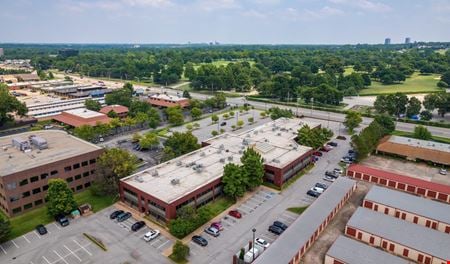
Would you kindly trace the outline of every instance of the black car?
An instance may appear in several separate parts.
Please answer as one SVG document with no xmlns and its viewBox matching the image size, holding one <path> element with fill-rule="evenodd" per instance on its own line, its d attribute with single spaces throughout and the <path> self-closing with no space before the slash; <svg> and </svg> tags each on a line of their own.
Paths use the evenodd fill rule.
<svg viewBox="0 0 450 264">
<path fill-rule="evenodd" d="M 132 216 L 133 215 L 129 212 L 125 212 L 127 213 L 123 213 L 117 216 L 117 220 L 118 222 L 122 222 L 126 220 Z"/>
<path fill-rule="evenodd" d="M 353 149 L 349 149 L 351 150 L 348 150 L 348 154 L 356 154 L 356 153 Z"/>
<path fill-rule="evenodd" d="M 320 195 L 320 193 L 310 190 L 308 190 L 307 193 L 307 195 L 314 197 L 319 197 Z"/>
<path fill-rule="evenodd" d="M 272 225 L 271 225 L 268 230 L 269 231 L 277 235 L 281 235 L 284 231 L 282 228 Z"/>
<path fill-rule="evenodd" d="M 117 216 L 125 212 L 122 210 L 118 210 L 114 211 L 114 212 L 110 214 L 110 219 L 114 219 L 118 217 Z"/>
<path fill-rule="evenodd" d="M 338 175 L 333 171 L 327 171 L 326 170 L 325 175 L 328 176 L 336 178 L 340 175 Z"/>
<path fill-rule="evenodd" d="M 204 238 L 201 236 L 195 235 L 192 237 L 192 241 L 197 244 L 203 247 L 207 246 L 208 245 L 208 241 Z"/>
<path fill-rule="evenodd" d="M 36 230 L 40 235 L 44 235 L 47 234 L 47 230 L 45 226 L 41 224 L 37 226 L 36 225 Z"/>
<path fill-rule="evenodd" d="M 222 126 L 224 126 L 228 123 L 224 122 L 223 122 L 219 125 Z"/>
<path fill-rule="evenodd" d="M 59 215 L 55 216 L 55 221 L 59 223 L 60 225 L 64 227 L 68 225 L 69 225 L 69 221 L 67 217 L 66 216 L 62 214 L 57 214 Z"/>
<path fill-rule="evenodd" d="M 145 222 L 143 221 L 139 221 L 135 223 L 131 226 L 131 230 L 133 231 L 137 231 L 143 227 L 145 226 Z"/>
<path fill-rule="evenodd" d="M 279 227 L 279 228 L 283 229 L 283 231 L 287 229 L 288 227 L 287 225 L 279 221 L 274 221 L 273 224 L 273 226 Z"/>
<path fill-rule="evenodd" d="M 326 144 L 334 147 L 337 147 L 339 145 L 335 142 L 331 142 L 333 141 L 329 142 Z"/>
</svg>

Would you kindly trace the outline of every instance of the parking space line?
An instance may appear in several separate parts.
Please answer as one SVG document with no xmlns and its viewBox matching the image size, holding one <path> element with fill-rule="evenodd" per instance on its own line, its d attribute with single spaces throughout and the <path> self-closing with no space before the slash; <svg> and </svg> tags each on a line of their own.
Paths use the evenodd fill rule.
<svg viewBox="0 0 450 264">
<path fill-rule="evenodd" d="M 40 235 L 35 231 L 33 233 L 40 239 L 41 239 Z"/>
<path fill-rule="evenodd" d="M 167 241 L 160 245 L 157 249 L 158 249 L 165 245 L 169 242 L 171 241 L 169 240 L 167 240 Z"/>
<path fill-rule="evenodd" d="M 4 252 L 5 256 L 7 253 L 3 247 L 4 246 L 0 245 L 0 249 Z"/>
<path fill-rule="evenodd" d="M 254 210 L 254 209 L 244 204 L 242 204 L 240 205 L 246 208 L 251 210 L 250 211 L 250 212 Z"/>
<path fill-rule="evenodd" d="M 282 217 L 285 217 L 289 219 L 294 220 L 298 218 L 291 216 L 288 214 L 283 214 Z"/>
<path fill-rule="evenodd" d="M 21 236 L 29 243 L 31 243 L 25 235 Z"/>
<path fill-rule="evenodd" d="M 81 248 L 91 256 L 93 255 L 83 246 L 75 240 L 73 239 L 74 242 Z M 88 243 L 86 246 L 89 245 Z"/>
<path fill-rule="evenodd" d="M 270 237 L 263 234 L 262 234 L 259 236 L 270 242 L 272 242 L 276 239 Z"/>
<path fill-rule="evenodd" d="M 41 257 L 49 264 L 51 264 L 51 262 L 44 256 Z"/>
<path fill-rule="evenodd" d="M 158 238 L 160 237 L 156 238 L 155 239 L 152 243 L 149 244 L 152 246 L 155 244 L 157 243 L 155 242 L 163 242 Z"/>
<path fill-rule="evenodd" d="M 62 245 L 72 254 L 81 262 L 82 262 L 81 258 L 80 258 L 70 249 L 65 245 Z"/>
<path fill-rule="evenodd" d="M 58 228 L 56 229 L 61 229 L 56 223 L 52 223 Z"/>
<path fill-rule="evenodd" d="M 64 259 L 66 258 L 64 258 L 58 254 L 54 249 L 53 251 L 61 260 L 67 264 L 70 264 Z"/>
<path fill-rule="evenodd" d="M 11 242 L 16 246 L 14 247 L 19 248 L 19 246 L 13 241 L 15 240 L 11 240 Z"/>
</svg>

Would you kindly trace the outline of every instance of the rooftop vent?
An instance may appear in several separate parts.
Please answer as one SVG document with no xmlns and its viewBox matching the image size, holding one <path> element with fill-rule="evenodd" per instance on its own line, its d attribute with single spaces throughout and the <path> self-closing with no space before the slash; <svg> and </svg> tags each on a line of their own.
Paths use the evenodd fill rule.
<svg viewBox="0 0 450 264">
<path fill-rule="evenodd" d="M 201 152 L 200 155 L 202 157 L 204 157 L 206 155 L 205 152 Z"/>
<path fill-rule="evenodd" d="M 222 163 L 225 163 L 225 158 L 220 158 L 220 160 L 218 160 Z"/>
<path fill-rule="evenodd" d="M 280 163 L 280 160 L 278 159 L 273 159 L 272 162 L 276 163 Z"/>
<path fill-rule="evenodd" d="M 181 161 L 177 161 L 176 164 L 178 166 L 182 166 L 182 162 Z"/>
<path fill-rule="evenodd" d="M 277 133 L 277 136 L 281 136 L 281 133 Z"/>
<path fill-rule="evenodd" d="M 227 161 L 232 161 L 233 160 L 233 156 L 229 156 L 227 159 L 229 160 Z"/>
<path fill-rule="evenodd" d="M 171 182 L 172 185 L 178 185 L 180 182 L 180 180 L 176 178 L 177 179 L 172 179 Z"/>
<path fill-rule="evenodd" d="M 154 177 L 158 177 L 159 175 L 159 174 L 157 170 L 153 170 L 155 171 L 152 171 L 151 175 Z"/>
<path fill-rule="evenodd" d="M 250 138 L 251 136 L 250 132 L 249 134 L 246 135 L 246 137 Z"/>
<path fill-rule="evenodd" d="M 224 145 L 222 143 L 219 147 L 220 151 L 221 150 L 225 149 Z"/>
<path fill-rule="evenodd" d="M 135 181 L 142 183 L 144 182 L 143 178 L 141 177 L 143 176 L 137 175 L 134 177 Z"/>
</svg>

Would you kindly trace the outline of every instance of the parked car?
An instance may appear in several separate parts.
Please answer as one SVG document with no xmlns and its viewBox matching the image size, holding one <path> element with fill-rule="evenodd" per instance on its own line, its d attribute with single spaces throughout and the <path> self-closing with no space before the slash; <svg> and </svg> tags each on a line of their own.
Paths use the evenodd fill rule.
<svg viewBox="0 0 450 264">
<path fill-rule="evenodd" d="M 333 172 L 336 174 L 342 175 L 343 174 L 343 170 L 339 168 L 334 168 Z"/>
<path fill-rule="evenodd" d="M 55 216 L 55 221 L 59 223 L 60 225 L 64 227 L 68 225 L 69 225 L 69 221 L 67 217 L 63 214 L 59 214 Z"/>
<path fill-rule="evenodd" d="M 210 226 L 215 228 L 219 230 L 220 231 L 222 231 L 224 229 L 223 226 L 220 221 L 216 222 L 211 223 L 211 224 Z"/>
<path fill-rule="evenodd" d="M 227 124 L 225 121 L 223 122 L 221 122 L 220 126 L 226 126 Z"/>
<path fill-rule="evenodd" d="M 321 188 L 325 190 L 329 187 L 325 184 L 321 183 L 317 183 L 316 182 L 315 187 Z"/>
<path fill-rule="evenodd" d="M 203 247 L 207 246 L 208 245 L 208 241 L 204 238 L 203 237 L 198 235 L 194 235 L 192 238 L 192 241 L 197 244 Z"/>
<path fill-rule="evenodd" d="M 314 151 L 312 155 L 321 157 L 322 155 L 323 157 L 323 153 L 319 151 L 315 151 L 315 153 Z"/>
<path fill-rule="evenodd" d="M 269 231 L 277 235 L 280 235 L 285 231 L 279 227 L 272 225 L 270 225 L 268 231 Z"/>
<path fill-rule="evenodd" d="M 316 198 L 320 196 L 320 193 L 310 190 L 308 190 L 307 193 L 307 195 L 311 196 Z"/>
<path fill-rule="evenodd" d="M 346 164 L 352 164 L 353 162 L 349 157 L 345 157 L 341 159 L 341 163 L 342 162 Z"/>
<path fill-rule="evenodd" d="M 443 175 L 447 175 L 447 170 L 443 168 L 442 167 L 439 171 L 440 174 Z"/>
<path fill-rule="evenodd" d="M 327 176 L 336 178 L 339 177 L 339 174 L 334 171 L 326 171 L 325 174 Z"/>
<path fill-rule="evenodd" d="M 356 154 L 356 153 L 353 149 L 349 149 L 351 150 L 348 150 L 348 154 Z"/>
<path fill-rule="evenodd" d="M 313 187 L 309 190 L 317 192 L 321 194 L 325 191 L 323 188 L 317 187 L 313 186 L 315 187 Z"/>
<path fill-rule="evenodd" d="M 215 237 L 219 236 L 220 234 L 219 230 L 213 227 L 209 227 L 204 230 L 206 233 Z"/>
<path fill-rule="evenodd" d="M 264 248 L 268 248 L 270 245 L 270 243 L 269 243 L 263 239 L 261 238 L 256 238 L 255 240 L 255 244 L 256 244 Z"/>
<path fill-rule="evenodd" d="M 274 220 L 273 225 L 278 227 L 284 230 L 285 230 L 289 227 L 287 225 L 279 221 L 275 221 Z"/>
<path fill-rule="evenodd" d="M 323 145 L 320 149 L 321 151 L 330 152 L 328 151 L 332 150 L 333 147 L 326 145 L 324 147 Z"/>
<path fill-rule="evenodd" d="M 143 237 L 146 242 L 148 242 L 156 238 L 160 235 L 160 231 L 158 230 L 151 230 L 145 234 L 144 237 Z"/>
<path fill-rule="evenodd" d="M 129 212 L 125 212 L 117 216 L 117 220 L 118 222 L 122 222 L 130 218 L 133 215 Z"/>
<path fill-rule="evenodd" d="M 118 210 L 114 211 L 114 212 L 110 214 L 110 219 L 116 219 L 117 217 L 118 216 L 123 213 L 125 212 L 122 210 Z"/>
<path fill-rule="evenodd" d="M 139 221 L 135 223 L 131 226 L 131 230 L 133 231 L 137 231 L 146 225 L 144 221 Z"/>
<path fill-rule="evenodd" d="M 337 179 L 334 177 L 328 176 L 326 175 L 323 179 L 323 180 L 331 182 L 333 182 Z"/>
<path fill-rule="evenodd" d="M 45 125 L 44 128 L 44 129 L 48 130 L 46 129 L 52 129 L 53 127 L 53 125 Z"/>
<path fill-rule="evenodd" d="M 334 147 L 337 147 L 339 145 L 335 142 L 331 141 L 326 144 Z"/>
<path fill-rule="evenodd" d="M 236 210 L 233 210 L 229 211 L 228 215 L 229 213 L 229 215 L 239 219 L 242 218 L 242 214 L 240 212 Z"/>
<path fill-rule="evenodd" d="M 45 226 L 41 224 L 40 223 L 37 227 L 36 225 L 36 230 L 40 235 L 44 235 L 47 234 L 48 231 L 47 230 Z"/>
</svg>

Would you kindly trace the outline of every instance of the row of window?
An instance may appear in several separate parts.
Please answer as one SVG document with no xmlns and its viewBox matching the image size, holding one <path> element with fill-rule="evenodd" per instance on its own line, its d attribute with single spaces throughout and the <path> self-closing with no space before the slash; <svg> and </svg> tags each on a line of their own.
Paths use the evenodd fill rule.
<svg viewBox="0 0 450 264">
<path fill-rule="evenodd" d="M 78 163 L 74 164 L 71 166 L 67 166 L 64 168 L 65 172 L 68 172 L 72 170 L 72 169 L 75 170 L 81 168 L 79 167 L 84 167 L 89 165 L 90 164 L 94 164 L 96 163 L 96 159 L 92 159 L 88 161 L 84 161 L 80 163 L 82 164 Z"/>
<path fill-rule="evenodd" d="M 40 180 L 38 179 L 43 180 L 49 177 L 49 175 L 52 176 L 56 176 L 54 175 L 58 174 L 58 170 L 54 170 L 49 173 L 51 174 L 47 173 L 43 173 L 39 176 L 34 176 L 28 179 L 24 179 L 19 182 L 19 186 L 24 186 L 28 184 L 29 183 L 31 183 L 39 181 Z"/>
</svg>

